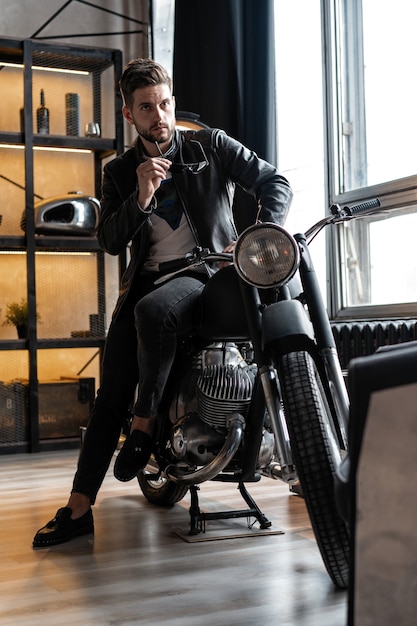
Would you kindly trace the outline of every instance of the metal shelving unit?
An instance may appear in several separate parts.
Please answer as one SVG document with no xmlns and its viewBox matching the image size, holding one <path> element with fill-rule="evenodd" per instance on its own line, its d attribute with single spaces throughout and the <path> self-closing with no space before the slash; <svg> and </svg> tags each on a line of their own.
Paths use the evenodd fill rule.
<svg viewBox="0 0 417 626">
<path fill-rule="evenodd" d="M 2 317 L 0 313 L 0 394 L 0 426 L 5 434 L 9 431 L 16 404 L 25 412 L 20 418 L 24 432 L 16 432 L 12 438 L 0 434 L 0 453 L 35 451 L 78 445 L 78 438 L 39 438 L 39 425 L 43 418 L 39 399 L 43 373 L 54 369 L 54 358 L 59 363 L 65 351 L 70 351 L 76 367 L 103 348 L 106 335 L 72 330 L 71 325 L 93 313 L 103 319 L 110 316 L 108 275 L 118 277 L 112 293 L 118 290 L 119 269 L 114 268 L 99 247 L 95 236 L 79 236 L 76 232 L 67 234 L 64 227 L 61 235 L 40 235 L 36 229 L 36 204 L 39 199 L 55 196 L 60 185 L 65 195 L 70 191 L 64 186 L 87 186 L 85 193 L 100 198 L 103 163 L 124 150 L 122 106 L 118 83 L 122 70 L 122 54 L 119 50 L 44 43 L 40 41 L 0 38 L 0 83 L 3 101 L 0 105 L 0 152 L 3 156 L 0 168 L 0 190 L 3 200 L 0 223 L 0 311 L 15 294 L 26 296 L 28 304 L 28 334 L 26 339 L 11 338 L 2 326 Z M 67 136 L 65 126 L 65 91 L 81 92 L 80 121 L 96 121 L 101 127 L 101 137 L 86 137 L 81 126 L 78 136 Z M 36 134 L 36 110 L 40 85 L 44 88 L 51 119 L 50 134 Z M 24 400 L 12 397 L 13 383 L 26 379 Z M 25 215 L 25 231 L 21 232 L 18 213 Z M 39 355 L 49 350 L 48 356 L 40 368 Z M 23 127 L 21 127 L 19 109 L 23 104 Z M 57 371 L 58 382 L 62 372 Z"/>
</svg>

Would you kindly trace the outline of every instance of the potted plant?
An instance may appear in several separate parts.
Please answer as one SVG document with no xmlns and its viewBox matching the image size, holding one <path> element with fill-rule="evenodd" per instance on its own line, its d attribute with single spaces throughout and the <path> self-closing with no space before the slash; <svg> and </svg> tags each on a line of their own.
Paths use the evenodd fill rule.
<svg viewBox="0 0 417 626">
<path fill-rule="evenodd" d="M 27 338 L 28 314 L 28 304 L 26 299 L 22 298 L 19 303 L 18 301 L 12 302 L 6 305 L 5 320 L 3 321 L 3 325 L 14 325 L 17 329 L 19 339 L 20 338 Z M 38 313 L 36 315 L 37 319 L 41 319 Z"/>
</svg>

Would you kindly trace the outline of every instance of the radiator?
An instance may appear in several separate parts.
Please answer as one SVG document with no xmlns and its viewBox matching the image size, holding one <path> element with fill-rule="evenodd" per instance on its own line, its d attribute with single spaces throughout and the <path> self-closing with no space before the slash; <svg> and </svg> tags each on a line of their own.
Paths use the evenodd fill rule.
<svg viewBox="0 0 417 626">
<path fill-rule="evenodd" d="M 417 340 L 417 320 L 393 320 L 357 322 L 332 322 L 332 329 L 342 369 L 346 369 L 351 359 L 357 357 L 370 355 L 374 353 L 378 347 L 386 345 L 392 345 Z"/>
</svg>

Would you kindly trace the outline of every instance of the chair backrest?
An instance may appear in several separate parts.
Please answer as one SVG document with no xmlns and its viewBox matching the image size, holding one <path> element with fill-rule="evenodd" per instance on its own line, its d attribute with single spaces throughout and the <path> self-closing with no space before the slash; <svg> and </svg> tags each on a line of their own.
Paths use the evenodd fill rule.
<svg viewBox="0 0 417 626">
<path fill-rule="evenodd" d="M 351 360 L 348 372 L 348 382 L 351 404 L 349 431 L 349 450 L 350 464 L 348 490 L 352 544 L 351 577 L 349 592 L 349 626 L 386 626 L 396 624 L 411 626 L 415 623 L 417 612 L 417 535 L 415 531 L 417 520 L 417 498 L 413 495 L 417 480 L 417 341 L 379 349 L 374 355 Z"/>
</svg>

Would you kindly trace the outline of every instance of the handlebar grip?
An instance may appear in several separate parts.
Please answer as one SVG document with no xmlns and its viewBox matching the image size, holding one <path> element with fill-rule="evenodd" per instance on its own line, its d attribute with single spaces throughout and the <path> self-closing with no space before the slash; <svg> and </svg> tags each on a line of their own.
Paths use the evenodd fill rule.
<svg viewBox="0 0 417 626">
<path fill-rule="evenodd" d="M 344 209 L 348 215 L 353 216 L 357 215 L 364 214 L 373 210 L 380 207 L 380 202 L 378 198 L 374 198 L 376 199 L 369 200 L 350 207 L 344 207 Z"/>
</svg>

